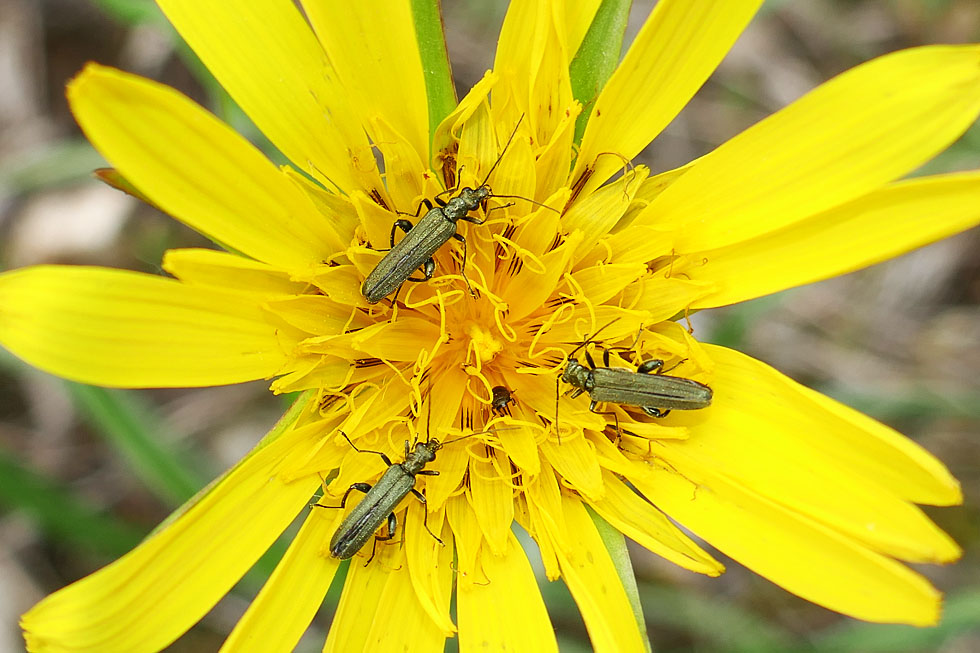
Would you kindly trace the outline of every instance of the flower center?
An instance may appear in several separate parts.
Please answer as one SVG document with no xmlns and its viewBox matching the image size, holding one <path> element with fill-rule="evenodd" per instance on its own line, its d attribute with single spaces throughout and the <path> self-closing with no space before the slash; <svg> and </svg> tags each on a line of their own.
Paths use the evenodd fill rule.
<svg viewBox="0 0 980 653">
<path fill-rule="evenodd" d="M 493 332 L 474 322 L 468 322 L 463 329 L 469 338 L 467 362 L 475 366 L 479 369 L 494 359 L 503 349 L 504 343 L 494 336 Z"/>
</svg>

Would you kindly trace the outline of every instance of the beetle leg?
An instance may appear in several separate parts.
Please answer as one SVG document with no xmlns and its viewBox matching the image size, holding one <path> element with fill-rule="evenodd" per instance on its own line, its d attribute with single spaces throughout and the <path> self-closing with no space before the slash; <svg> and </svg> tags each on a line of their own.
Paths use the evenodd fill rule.
<svg viewBox="0 0 980 653">
<path fill-rule="evenodd" d="M 421 214 L 422 207 L 425 207 L 427 211 L 431 211 L 434 207 L 433 203 L 429 200 L 427 198 L 423 198 L 418 206 L 414 216 L 417 217 Z"/>
<path fill-rule="evenodd" d="M 576 388 L 569 397 L 573 399 L 577 397 L 583 393 L 585 391 L 581 388 Z"/>
<path fill-rule="evenodd" d="M 423 505 L 423 525 L 433 538 L 442 545 L 444 545 L 443 541 L 431 531 L 427 524 L 427 503 L 424 495 L 414 488 L 410 490 Z"/>
<path fill-rule="evenodd" d="M 475 297 L 476 295 L 465 273 L 465 268 L 467 260 L 467 245 L 465 237 L 458 233 L 454 233 L 452 237 L 462 242 L 463 248 L 461 268 L 460 267 L 461 274 L 466 284 L 470 294 Z"/>
<path fill-rule="evenodd" d="M 604 349 L 603 352 L 603 361 L 606 368 L 611 367 L 610 358 L 610 350 L 608 349 Z"/>
<path fill-rule="evenodd" d="M 640 364 L 637 368 L 637 373 L 642 374 L 652 373 L 656 374 L 660 374 L 664 363 L 664 361 L 659 359 L 653 359 Z"/>
<path fill-rule="evenodd" d="M 388 541 L 394 538 L 394 534 L 397 528 L 397 519 L 394 513 L 390 513 L 387 522 L 388 534 L 384 536 L 379 535 L 375 535 L 372 547 L 372 551 L 371 555 L 365 563 L 365 568 L 372 561 L 375 556 L 378 541 Z"/>
<path fill-rule="evenodd" d="M 598 403 L 596 400 L 591 400 L 589 411 L 599 415 L 611 415 L 614 417 L 617 435 L 617 446 L 622 438 L 622 434 L 619 423 L 618 414 L 614 411 L 599 411 L 595 410 Z"/>
<path fill-rule="evenodd" d="M 596 365 L 593 359 L 587 349 L 586 349 L 585 353 L 585 357 L 591 369 L 595 370 L 596 369 Z"/>
<path fill-rule="evenodd" d="M 405 281 L 414 282 L 426 282 L 431 279 L 434 273 L 435 267 L 434 259 L 429 258 L 420 269 L 423 275 L 423 278 L 408 277 Z"/>
<path fill-rule="evenodd" d="M 330 506 L 317 503 L 312 505 L 312 507 L 329 508 L 338 508 L 342 509 L 346 507 L 346 502 L 350 493 L 354 490 L 356 490 L 366 493 L 370 491 L 372 486 L 370 484 L 361 482 L 363 483 L 354 483 L 349 487 L 343 496 L 339 506 Z"/>
<path fill-rule="evenodd" d="M 461 181 L 461 174 L 464 168 L 462 165 L 456 170 L 456 184 L 452 187 L 439 192 L 434 198 L 441 206 L 445 206 L 445 202 L 439 199 L 442 195 L 451 194 L 458 192 Z"/>
<path fill-rule="evenodd" d="M 658 374 L 665 374 L 675 369 L 685 362 L 686 362 L 686 358 L 679 360 L 674 366 L 665 370 L 661 370 Z"/>
<path fill-rule="evenodd" d="M 408 234 L 414 225 L 409 221 L 405 219 L 399 219 L 394 222 L 390 234 L 390 246 L 394 247 L 394 238 L 396 229 L 402 229 L 404 233 Z"/>
<path fill-rule="evenodd" d="M 670 409 L 665 410 L 661 410 L 657 408 L 644 406 L 640 408 L 648 415 L 652 417 L 659 418 L 665 417 L 671 412 Z"/>
<path fill-rule="evenodd" d="M 345 432 L 339 431 L 345 438 L 353 449 L 357 452 L 374 453 L 380 456 L 384 462 L 386 466 L 391 467 L 392 463 L 386 454 L 379 451 L 369 450 L 364 450 L 360 449 L 355 445 L 353 443 L 346 434 Z"/>
</svg>

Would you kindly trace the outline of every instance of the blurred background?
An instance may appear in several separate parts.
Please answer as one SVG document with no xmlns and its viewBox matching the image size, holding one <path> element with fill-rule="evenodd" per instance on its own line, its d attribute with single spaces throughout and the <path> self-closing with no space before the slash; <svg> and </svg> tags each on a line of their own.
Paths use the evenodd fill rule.
<svg viewBox="0 0 980 653">
<path fill-rule="evenodd" d="M 719 579 L 699 578 L 634 547 L 634 565 L 651 638 L 660 651 L 980 651 L 980 282 L 980 231 L 974 230 L 867 270 L 695 317 L 698 338 L 738 348 L 908 434 L 946 462 L 964 486 L 965 506 L 927 511 L 966 551 L 957 566 L 920 568 L 947 595 L 944 622 L 934 630 L 864 624 L 806 603 L 723 557 L 730 571 Z M 16 620 L 38 599 L 124 554 L 185 499 L 237 460 L 273 425 L 287 403 L 267 393 L 267 382 L 191 391 L 112 391 L 66 382 L 32 369 L 0 350 L 0 652 L 24 650 Z M 170 247 L 209 246 L 206 240 L 159 212 L 92 179 L 91 171 L 105 164 L 76 128 L 64 99 L 64 84 L 90 59 L 163 81 L 190 95 L 265 148 L 262 138 L 147 0 L 0 0 L 0 268 L 9 269 L 40 263 L 94 264 L 158 273 L 162 253 Z M 694 159 L 834 75 L 885 52 L 922 44 L 980 41 L 980 3 L 975 0 L 769 0 L 722 66 L 683 113 L 640 159 L 657 173 Z M 450 0 L 444 3 L 450 52 L 460 96 L 490 65 L 506 2 Z M 284 550 L 288 536 L 196 627 L 168 650 L 215 651 Z M 541 581 L 563 652 L 590 651 L 589 637 L 564 585 Z M 980 127 L 976 127 L 917 174 L 980 168 Z M 320 650 L 341 585 L 337 581 L 299 650 Z M 636 0 L 628 40 L 636 31 L 654 2 Z"/>
</svg>

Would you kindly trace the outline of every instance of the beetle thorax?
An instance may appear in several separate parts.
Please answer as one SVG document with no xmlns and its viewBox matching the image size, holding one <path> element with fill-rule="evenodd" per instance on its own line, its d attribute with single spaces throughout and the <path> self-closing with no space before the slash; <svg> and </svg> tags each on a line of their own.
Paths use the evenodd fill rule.
<svg viewBox="0 0 980 653">
<path fill-rule="evenodd" d="M 435 460 L 436 452 L 441 446 L 438 440 L 432 439 L 426 442 L 417 442 L 412 450 L 402 465 L 406 473 L 414 475 L 423 469 L 426 464 Z"/>
<path fill-rule="evenodd" d="M 587 391 L 591 391 L 591 370 L 585 366 L 574 360 L 569 361 L 561 377 L 564 382 Z"/>
</svg>

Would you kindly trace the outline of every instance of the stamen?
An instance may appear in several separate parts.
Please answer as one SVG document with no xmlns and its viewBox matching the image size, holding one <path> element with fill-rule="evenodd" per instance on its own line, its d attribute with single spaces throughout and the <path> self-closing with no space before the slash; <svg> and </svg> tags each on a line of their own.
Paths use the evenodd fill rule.
<svg viewBox="0 0 980 653">
<path fill-rule="evenodd" d="M 495 234 L 492 239 L 504 249 L 505 253 L 513 257 L 533 263 L 535 267 L 530 268 L 532 272 L 540 275 L 546 273 L 546 267 L 540 258 L 530 251 L 520 246 L 514 241 L 507 238 L 500 234 Z M 509 257 L 497 257 L 503 260 L 508 260 Z M 512 253 L 509 248 L 513 248 Z"/>
<path fill-rule="evenodd" d="M 517 339 L 517 332 L 508 324 L 506 324 L 502 321 L 508 312 L 508 309 L 500 310 L 499 309 L 494 311 L 494 317 L 497 328 L 503 338 L 513 344 Z"/>
</svg>

